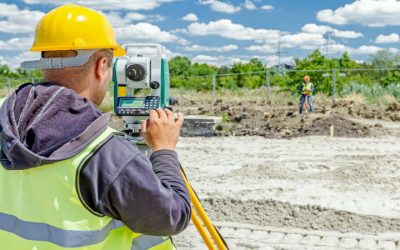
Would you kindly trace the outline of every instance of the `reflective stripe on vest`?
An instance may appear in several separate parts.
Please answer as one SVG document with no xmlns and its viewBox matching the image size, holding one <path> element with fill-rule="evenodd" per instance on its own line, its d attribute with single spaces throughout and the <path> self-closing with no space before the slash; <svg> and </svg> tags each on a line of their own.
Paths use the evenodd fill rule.
<svg viewBox="0 0 400 250">
<path fill-rule="evenodd" d="M 79 247 L 93 245 L 103 241 L 111 230 L 124 226 L 124 224 L 115 220 L 110 221 L 105 227 L 99 230 L 86 231 L 70 230 L 64 230 L 44 223 L 30 222 L 21 220 L 14 216 L 2 213 L 0 213 L 0 229 L 15 234 L 24 239 L 36 241 L 47 241 L 66 248 L 69 247 Z"/>
<path fill-rule="evenodd" d="M 115 130 L 108 128 L 81 152 L 72 158 L 26 170 L 7 170 L 0 166 L 0 249 L 20 249 L 47 250 L 71 248 L 89 250 L 139 249 L 166 250 L 175 249 L 170 237 L 149 236 L 133 232 L 121 222 L 106 216 L 101 217 L 88 211 L 80 199 L 76 187 L 76 177 L 79 166 L 113 135 Z"/>
</svg>

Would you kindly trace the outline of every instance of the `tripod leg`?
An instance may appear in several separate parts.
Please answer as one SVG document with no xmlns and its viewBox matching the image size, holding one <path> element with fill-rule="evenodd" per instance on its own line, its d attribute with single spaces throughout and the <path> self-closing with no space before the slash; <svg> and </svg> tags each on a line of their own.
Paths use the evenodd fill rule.
<svg viewBox="0 0 400 250">
<path fill-rule="evenodd" d="M 215 248 L 208 234 L 201 223 L 200 218 L 199 220 L 198 216 L 195 211 L 192 211 L 191 217 L 192 221 L 195 226 L 201 237 L 205 243 L 209 250 L 215 250 Z"/>
</svg>

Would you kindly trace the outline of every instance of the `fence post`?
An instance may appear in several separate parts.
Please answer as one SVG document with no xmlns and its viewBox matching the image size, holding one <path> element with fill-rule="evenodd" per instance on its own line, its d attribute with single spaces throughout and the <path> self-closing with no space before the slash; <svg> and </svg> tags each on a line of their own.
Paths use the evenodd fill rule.
<svg viewBox="0 0 400 250">
<path fill-rule="evenodd" d="M 33 76 L 32 79 L 31 83 L 35 83 L 35 80 Z"/>
<path fill-rule="evenodd" d="M 271 97 L 270 82 L 270 69 L 267 69 L 266 72 L 266 83 L 267 93 L 267 97 L 268 101 L 271 101 Z"/>
<path fill-rule="evenodd" d="M 336 102 L 336 74 L 337 70 L 336 69 L 332 69 L 332 100 L 334 105 Z"/>
<path fill-rule="evenodd" d="M 214 107 L 214 105 L 216 101 L 216 74 L 213 74 L 212 79 L 212 104 Z"/>
</svg>

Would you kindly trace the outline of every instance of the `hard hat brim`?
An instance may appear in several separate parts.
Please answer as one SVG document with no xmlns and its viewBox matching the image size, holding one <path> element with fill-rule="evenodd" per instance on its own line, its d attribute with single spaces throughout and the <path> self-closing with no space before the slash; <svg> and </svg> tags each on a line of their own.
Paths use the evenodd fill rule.
<svg viewBox="0 0 400 250">
<path fill-rule="evenodd" d="M 117 45 L 113 50 L 113 55 L 116 56 L 124 56 L 126 53 L 125 49 L 124 49 L 119 45 Z"/>
</svg>

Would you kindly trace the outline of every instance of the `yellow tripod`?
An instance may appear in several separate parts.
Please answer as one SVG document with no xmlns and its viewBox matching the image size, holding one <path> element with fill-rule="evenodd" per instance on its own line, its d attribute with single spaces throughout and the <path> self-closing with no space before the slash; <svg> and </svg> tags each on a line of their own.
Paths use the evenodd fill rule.
<svg viewBox="0 0 400 250">
<path fill-rule="evenodd" d="M 192 205 L 192 209 L 191 218 L 192 222 L 195 226 L 201 237 L 209 250 L 227 250 L 229 249 L 225 241 L 221 235 L 212 223 L 201 204 L 199 199 L 196 193 L 188 181 L 186 175 L 182 166 L 180 166 L 182 175 L 189 193 Z M 143 152 L 149 152 L 149 149 L 142 139 L 140 140 L 136 140 L 135 143 L 139 148 Z"/>
<path fill-rule="evenodd" d="M 185 173 L 181 165 L 181 170 L 183 178 L 188 189 L 192 204 L 193 210 L 192 208 L 191 219 L 196 228 L 209 250 L 216 250 L 214 249 L 222 250 L 229 249 L 225 241 L 218 231 L 212 223 L 201 204 L 199 199 L 197 195 L 191 186 L 187 179 L 187 178 Z"/>
</svg>

